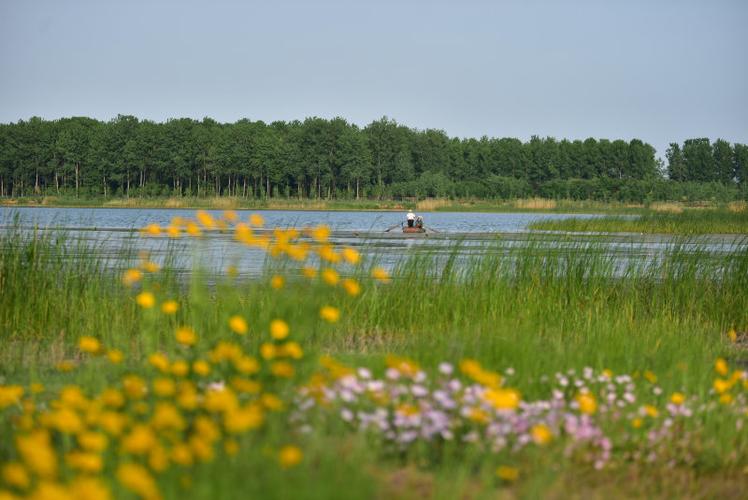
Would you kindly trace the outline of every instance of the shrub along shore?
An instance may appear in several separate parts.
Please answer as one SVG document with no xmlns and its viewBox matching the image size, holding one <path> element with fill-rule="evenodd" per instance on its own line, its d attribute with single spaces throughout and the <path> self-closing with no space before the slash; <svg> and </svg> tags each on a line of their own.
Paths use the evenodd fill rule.
<svg viewBox="0 0 748 500">
<path fill-rule="evenodd" d="M 124 249 L 125 268 L 114 270 L 94 248 L 73 245 L 60 234 L 34 237 L 13 228 L 0 233 L 0 422 L 0 490 L 22 495 L 41 490 L 68 493 L 130 491 L 142 497 L 245 497 L 254 493 L 270 498 L 485 497 L 503 493 L 516 496 L 570 495 L 583 496 L 693 497 L 738 495 L 747 485 L 748 437 L 742 428 L 748 406 L 748 332 L 748 248 L 738 245 L 718 255 L 676 243 L 658 260 L 619 260 L 596 245 L 581 245 L 566 251 L 534 245 L 467 256 L 413 253 L 391 271 L 364 261 L 354 249 L 329 244 L 327 227 L 258 234 L 259 216 L 244 224 L 229 210 L 220 223 L 230 226 L 237 242 L 269 251 L 264 278 L 244 281 L 230 268 L 220 277 L 195 270 L 186 281 L 147 255 Z M 168 228 L 149 227 L 143 238 L 194 237 L 219 222 L 202 211 L 195 220 L 178 219 Z"/>
</svg>

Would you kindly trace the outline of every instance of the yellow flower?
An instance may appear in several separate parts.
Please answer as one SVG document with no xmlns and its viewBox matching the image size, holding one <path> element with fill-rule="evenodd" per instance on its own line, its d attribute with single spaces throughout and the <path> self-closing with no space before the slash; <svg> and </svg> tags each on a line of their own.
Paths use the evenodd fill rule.
<svg viewBox="0 0 748 500">
<path fill-rule="evenodd" d="M 329 238 L 331 232 L 329 226 L 325 225 L 319 225 L 312 230 L 312 237 L 317 241 L 321 243 L 326 242 Z"/>
<path fill-rule="evenodd" d="M 131 286 L 140 281 L 143 277 L 143 273 L 138 269 L 129 269 L 123 273 L 122 279 L 123 283 L 127 286 Z"/>
<path fill-rule="evenodd" d="M 722 376 L 726 376 L 729 372 L 729 368 L 727 363 L 725 359 L 721 358 L 717 358 L 715 362 L 715 367 L 714 365 L 715 370 L 718 374 Z"/>
<path fill-rule="evenodd" d="M 388 283 L 391 279 L 389 274 L 384 268 L 380 267 L 375 267 L 372 271 L 372 277 L 377 280 L 384 283 Z"/>
<path fill-rule="evenodd" d="M 264 226 L 264 219 L 261 215 L 257 214 L 251 214 L 249 217 L 249 224 L 252 226 L 256 227 L 260 227 Z"/>
<path fill-rule="evenodd" d="M 468 415 L 468 418 L 473 421 L 480 424 L 485 424 L 489 422 L 490 417 L 486 411 L 479 407 L 472 407 Z"/>
<path fill-rule="evenodd" d="M 142 266 L 143 270 L 150 273 L 155 273 L 159 271 L 160 270 L 160 266 L 156 263 L 151 261 L 147 261 L 142 264 Z"/>
<path fill-rule="evenodd" d="M 112 349 L 107 352 L 107 357 L 111 363 L 116 364 L 120 364 L 123 360 L 123 354 L 120 350 L 116 349 Z"/>
<path fill-rule="evenodd" d="M 303 356 L 303 351 L 301 347 L 298 343 L 294 341 L 290 341 L 283 345 L 278 347 L 278 351 L 280 355 L 287 356 L 293 359 L 301 359 Z"/>
<path fill-rule="evenodd" d="M 234 434 L 245 432 L 249 430 L 257 428 L 262 425 L 264 418 L 262 410 L 258 405 L 252 404 L 240 408 L 236 408 L 229 411 L 224 415 L 224 425 L 227 431 Z"/>
<path fill-rule="evenodd" d="M 289 326 L 285 321 L 278 319 L 271 321 L 270 328 L 270 332 L 273 339 L 278 340 L 282 340 L 286 338 L 289 334 Z"/>
<path fill-rule="evenodd" d="M 121 391 L 113 388 L 107 388 L 100 394 L 99 398 L 102 403 L 107 406 L 114 408 L 119 408 L 125 404 L 125 400 L 124 396 Z"/>
<path fill-rule="evenodd" d="M 248 356 L 242 356 L 234 360 L 234 366 L 236 370 L 243 374 L 254 374 L 260 372 L 260 366 L 256 359 Z"/>
<path fill-rule="evenodd" d="M 229 328 L 235 333 L 241 335 L 245 335 L 248 331 L 248 326 L 246 320 L 242 317 L 238 315 L 234 315 L 229 318 Z"/>
<path fill-rule="evenodd" d="M 162 377 L 154 379 L 152 383 L 154 392 L 157 396 L 162 397 L 170 397 L 174 395 L 176 391 L 176 383 L 171 379 Z"/>
<path fill-rule="evenodd" d="M 32 394 L 38 394 L 44 392 L 44 388 L 43 384 L 39 383 L 32 383 L 30 386 L 30 390 Z"/>
<path fill-rule="evenodd" d="M 280 289 L 284 286 L 285 281 L 283 277 L 279 275 L 274 275 L 270 281 L 270 287 L 277 290 Z"/>
<path fill-rule="evenodd" d="M 24 489 L 28 487 L 30 483 L 30 477 L 25 467 L 21 463 L 15 462 L 8 462 L 2 466 L 2 476 L 3 480 L 6 484 L 20 489 Z"/>
<path fill-rule="evenodd" d="M 271 373 L 277 377 L 286 378 L 291 378 L 294 374 L 294 369 L 292 365 L 288 362 L 284 361 L 280 361 L 272 363 L 271 368 Z"/>
<path fill-rule="evenodd" d="M 173 315 L 178 311 L 179 305 L 177 301 L 173 300 L 168 300 L 163 302 L 161 307 L 161 311 L 165 314 Z"/>
<path fill-rule="evenodd" d="M 57 500 L 76 500 L 65 486 L 60 483 L 49 481 L 40 481 L 33 492 L 33 497 L 29 496 L 28 498 Z M 15 500 L 15 496 L 10 500 Z"/>
<path fill-rule="evenodd" d="M 360 263 L 360 253 L 356 249 L 349 247 L 345 247 L 342 251 L 343 258 L 349 263 L 354 265 Z"/>
<path fill-rule="evenodd" d="M 501 479 L 508 482 L 512 482 L 517 480 L 519 476 L 519 470 L 515 467 L 501 465 L 496 470 L 496 475 Z"/>
<path fill-rule="evenodd" d="M 713 383 L 714 390 L 719 394 L 723 394 L 730 390 L 733 384 L 729 380 L 725 380 L 720 378 L 716 378 Z"/>
<path fill-rule="evenodd" d="M 212 444 L 203 439 L 200 436 L 194 435 L 189 438 L 189 444 L 194 456 L 199 460 L 203 462 L 207 462 L 211 461 L 214 457 L 214 453 L 213 449 Z"/>
<path fill-rule="evenodd" d="M 56 364 L 56 369 L 61 372 L 65 373 L 73 371 L 76 367 L 76 365 L 73 361 L 67 360 L 63 360 Z"/>
<path fill-rule="evenodd" d="M 341 255 L 335 251 L 333 247 L 329 244 L 325 244 L 318 249 L 318 253 L 321 259 L 327 261 L 331 263 L 338 263 L 341 259 Z"/>
<path fill-rule="evenodd" d="M 678 405 L 682 405 L 685 401 L 685 397 L 682 393 L 678 392 L 672 394 L 670 399 L 673 404 Z"/>
<path fill-rule="evenodd" d="M 158 445 L 154 447 L 151 451 L 148 458 L 148 464 L 151 469 L 156 472 L 162 472 L 166 470 L 169 466 L 169 456 L 163 446 Z"/>
<path fill-rule="evenodd" d="M 156 236 L 160 235 L 161 231 L 160 225 L 153 223 L 144 227 L 141 231 L 143 233 L 150 236 Z"/>
<path fill-rule="evenodd" d="M 173 404 L 164 402 L 157 403 L 157 405 L 153 413 L 151 424 L 153 428 L 160 431 L 170 429 L 177 431 L 183 430 L 186 426 L 185 420 Z"/>
<path fill-rule="evenodd" d="M 143 308 L 147 309 L 152 308 L 155 304 L 155 296 L 150 292 L 142 292 L 136 296 L 136 303 Z"/>
<path fill-rule="evenodd" d="M 116 475 L 118 480 L 123 486 L 146 500 L 156 500 L 161 498 L 156 482 L 144 466 L 134 463 L 126 463 L 120 465 L 117 470 Z"/>
<path fill-rule="evenodd" d="M 270 343 L 263 343 L 260 347 L 260 354 L 263 359 L 268 360 L 275 358 L 277 353 L 275 345 Z"/>
<path fill-rule="evenodd" d="M 647 369 L 644 373 L 644 377 L 652 384 L 656 383 L 658 379 L 656 375 L 652 372 L 648 370 Z"/>
<path fill-rule="evenodd" d="M 654 418 L 658 417 L 659 413 L 658 409 L 655 407 L 651 405 L 646 405 L 643 407 L 646 415 L 652 418 Z"/>
<path fill-rule="evenodd" d="M 637 417 L 638 418 L 634 418 L 631 422 L 632 427 L 636 429 L 638 429 L 642 427 L 643 423 L 642 419 Z"/>
<path fill-rule="evenodd" d="M 123 414 L 112 411 L 107 411 L 102 413 L 99 420 L 99 424 L 105 432 L 112 436 L 120 436 L 124 430 L 128 422 L 128 418 Z"/>
<path fill-rule="evenodd" d="M 342 285 L 346 292 L 351 296 L 355 296 L 359 295 L 361 291 L 361 287 L 355 280 L 351 279 L 345 279 L 342 281 Z"/>
<path fill-rule="evenodd" d="M 87 451 L 96 452 L 101 452 L 106 449 L 108 442 L 106 435 L 98 432 L 92 432 L 84 432 L 77 435 L 77 439 L 80 446 Z"/>
<path fill-rule="evenodd" d="M 240 393 L 256 394 L 260 392 L 261 388 L 261 384 L 255 381 L 239 377 L 234 377 L 231 381 L 231 387 L 236 391 Z"/>
<path fill-rule="evenodd" d="M 238 220 L 238 216 L 236 212 L 233 210 L 225 210 L 223 213 L 223 218 L 228 221 L 230 222 L 234 222 Z"/>
<path fill-rule="evenodd" d="M 103 462 L 101 456 L 97 454 L 88 452 L 72 451 L 65 456 L 65 460 L 68 466 L 81 472 L 93 474 L 101 472 L 103 468 Z"/>
<path fill-rule="evenodd" d="M 125 452 L 133 454 L 144 454 L 150 451 L 152 447 L 157 444 L 157 438 L 153 431 L 148 425 L 142 424 L 138 424 L 131 429 L 130 433 L 123 437 L 121 441 L 122 448 Z"/>
<path fill-rule="evenodd" d="M 330 323 L 334 323 L 340 320 L 340 309 L 330 306 L 325 306 L 320 309 L 320 318 Z"/>
<path fill-rule="evenodd" d="M 280 465 L 284 468 L 289 468 L 299 464 L 303 458 L 303 454 L 301 450 L 297 447 L 292 445 L 286 445 L 279 451 L 278 458 Z"/>
<path fill-rule="evenodd" d="M 302 268 L 302 272 L 305 277 L 309 279 L 313 279 L 316 278 L 317 274 L 317 269 L 313 267 L 309 266 L 305 266 Z"/>
<path fill-rule="evenodd" d="M 192 366 L 194 373 L 201 376 L 206 376 L 210 373 L 211 369 L 210 365 L 207 361 L 203 360 L 196 360 Z"/>
<path fill-rule="evenodd" d="M 58 466 L 56 455 L 51 446 L 50 437 L 46 431 L 42 430 L 36 430 L 30 434 L 16 437 L 16 448 L 20 456 L 27 468 L 37 475 L 43 478 L 50 478 L 56 475 Z"/>
<path fill-rule="evenodd" d="M 278 397 L 270 393 L 266 393 L 261 396 L 261 401 L 262 405 L 269 410 L 274 411 L 281 411 L 284 407 L 283 401 Z"/>
<path fill-rule="evenodd" d="M 201 236 L 202 232 L 199 226 L 193 222 L 189 222 L 186 227 L 186 231 L 190 236 L 197 237 Z"/>
<path fill-rule="evenodd" d="M 169 225 L 166 229 L 166 231 L 167 235 L 171 238 L 179 238 L 181 235 L 181 229 L 178 227 L 174 225 Z"/>
<path fill-rule="evenodd" d="M 550 429 L 544 424 L 535 424 L 531 429 L 531 435 L 534 442 L 539 445 L 544 445 L 548 443 L 553 439 L 553 435 Z"/>
<path fill-rule="evenodd" d="M 733 396 L 729 393 L 725 393 L 720 396 L 719 401 L 721 404 L 726 405 L 730 404 L 733 400 Z"/>
<path fill-rule="evenodd" d="M 331 268 L 327 268 L 322 271 L 321 276 L 324 281 L 329 285 L 333 286 L 337 285 L 339 279 L 339 273 L 335 270 Z"/>
<path fill-rule="evenodd" d="M 733 328 L 731 328 L 727 333 L 728 339 L 733 343 L 735 343 L 737 340 L 737 333 L 735 329 Z"/>
<path fill-rule="evenodd" d="M 192 453 L 190 449 L 186 444 L 178 443 L 172 448 L 171 455 L 171 459 L 176 463 L 183 466 L 191 466 L 193 463 L 193 458 Z"/>
<path fill-rule="evenodd" d="M 208 213 L 203 210 L 199 210 L 196 212 L 196 216 L 200 224 L 207 229 L 215 228 L 216 224 L 215 219 Z"/>
<path fill-rule="evenodd" d="M 484 398 L 494 407 L 499 410 L 512 410 L 516 409 L 521 401 L 521 396 L 518 390 L 498 388 L 496 389 L 489 389 L 484 394 Z"/>
<path fill-rule="evenodd" d="M 193 346 L 197 341 L 197 335 L 192 328 L 186 326 L 178 328 L 175 335 L 177 342 L 183 345 L 188 346 Z"/>
<path fill-rule="evenodd" d="M 226 270 L 227 275 L 231 278 L 236 278 L 238 275 L 238 271 L 237 267 L 233 265 L 229 265 Z"/>
<path fill-rule="evenodd" d="M 138 399 L 142 398 L 145 394 L 146 389 L 146 385 L 143 379 L 135 375 L 128 375 L 123 378 L 122 383 L 123 389 L 126 395 L 131 399 Z"/>
<path fill-rule="evenodd" d="M 98 353 L 101 349 L 101 344 L 98 339 L 88 336 L 84 336 L 79 339 L 78 346 L 81 351 L 87 353 L 94 354 Z"/>
<path fill-rule="evenodd" d="M 69 487 L 72 497 L 78 500 L 111 500 L 111 494 L 107 486 L 99 479 L 92 477 L 82 476 L 78 476 L 72 480 Z"/>
<path fill-rule="evenodd" d="M 590 415 L 594 414 L 597 409 L 597 403 L 594 395 L 588 392 L 584 392 L 578 394 L 575 399 L 579 406 L 580 411 L 585 414 Z"/>
<path fill-rule="evenodd" d="M 172 364 L 171 369 L 171 373 L 178 377 L 182 377 L 186 376 L 189 372 L 189 365 L 186 361 L 182 360 L 177 360 Z"/>
<path fill-rule="evenodd" d="M 169 372 L 169 360 L 164 354 L 160 353 L 154 353 L 149 356 L 148 360 L 151 365 L 163 373 Z"/>
<path fill-rule="evenodd" d="M 20 386 L 16 385 L 4 386 L 0 384 L 0 410 L 12 405 L 19 404 L 24 392 L 24 388 Z"/>
</svg>

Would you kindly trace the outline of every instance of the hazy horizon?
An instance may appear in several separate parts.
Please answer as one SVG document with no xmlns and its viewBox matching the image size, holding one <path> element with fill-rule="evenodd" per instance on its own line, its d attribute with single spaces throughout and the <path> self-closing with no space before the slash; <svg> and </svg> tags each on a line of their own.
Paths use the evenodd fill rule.
<svg viewBox="0 0 748 500">
<path fill-rule="evenodd" d="M 528 137 L 640 139 L 653 145 L 662 157 L 669 142 L 694 137 L 722 138 L 731 142 L 748 142 L 748 68 L 742 47 L 748 46 L 748 3 L 728 0 L 713 2 L 591 2 L 468 2 L 455 5 L 444 2 L 380 2 L 374 5 L 335 1 L 317 3 L 281 2 L 268 5 L 216 1 L 206 8 L 195 2 L 33 2 L 5 1 L 0 7 L 0 122 L 13 122 L 33 116 L 55 119 L 67 116 L 87 116 L 107 121 L 121 113 L 155 121 L 184 117 L 232 122 L 242 118 L 267 121 L 340 116 L 361 127 L 385 115 L 407 126 L 420 129 L 441 129 L 453 137 Z"/>
</svg>

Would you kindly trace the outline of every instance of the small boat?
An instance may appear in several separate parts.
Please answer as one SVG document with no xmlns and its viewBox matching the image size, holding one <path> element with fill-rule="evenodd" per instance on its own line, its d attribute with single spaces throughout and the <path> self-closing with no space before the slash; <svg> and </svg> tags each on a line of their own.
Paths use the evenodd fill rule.
<svg viewBox="0 0 748 500">
<path fill-rule="evenodd" d="M 402 231 L 404 233 L 425 233 L 426 229 L 423 227 L 414 226 L 414 227 L 403 226 Z"/>
</svg>

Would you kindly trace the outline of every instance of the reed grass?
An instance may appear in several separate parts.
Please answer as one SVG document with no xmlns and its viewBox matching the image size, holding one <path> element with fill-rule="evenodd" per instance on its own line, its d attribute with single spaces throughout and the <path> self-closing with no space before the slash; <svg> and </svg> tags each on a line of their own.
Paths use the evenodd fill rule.
<svg viewBox="0 0 748 500">
<path fill-rule="evenodd" d="M 682 212 L 670 212 L 645 213 L 636 218 L 610 216 L 602 218 L 582 219 L 573 218 L 561 220 L 545 220 L 533 222 L 529 225 L 529 229 L 580 232 L 620 232 L 674 234 L 748 234 L 748 212 L 731 209 L 710 210 L 706 209 L 690 209 Z"/>
</svg>

